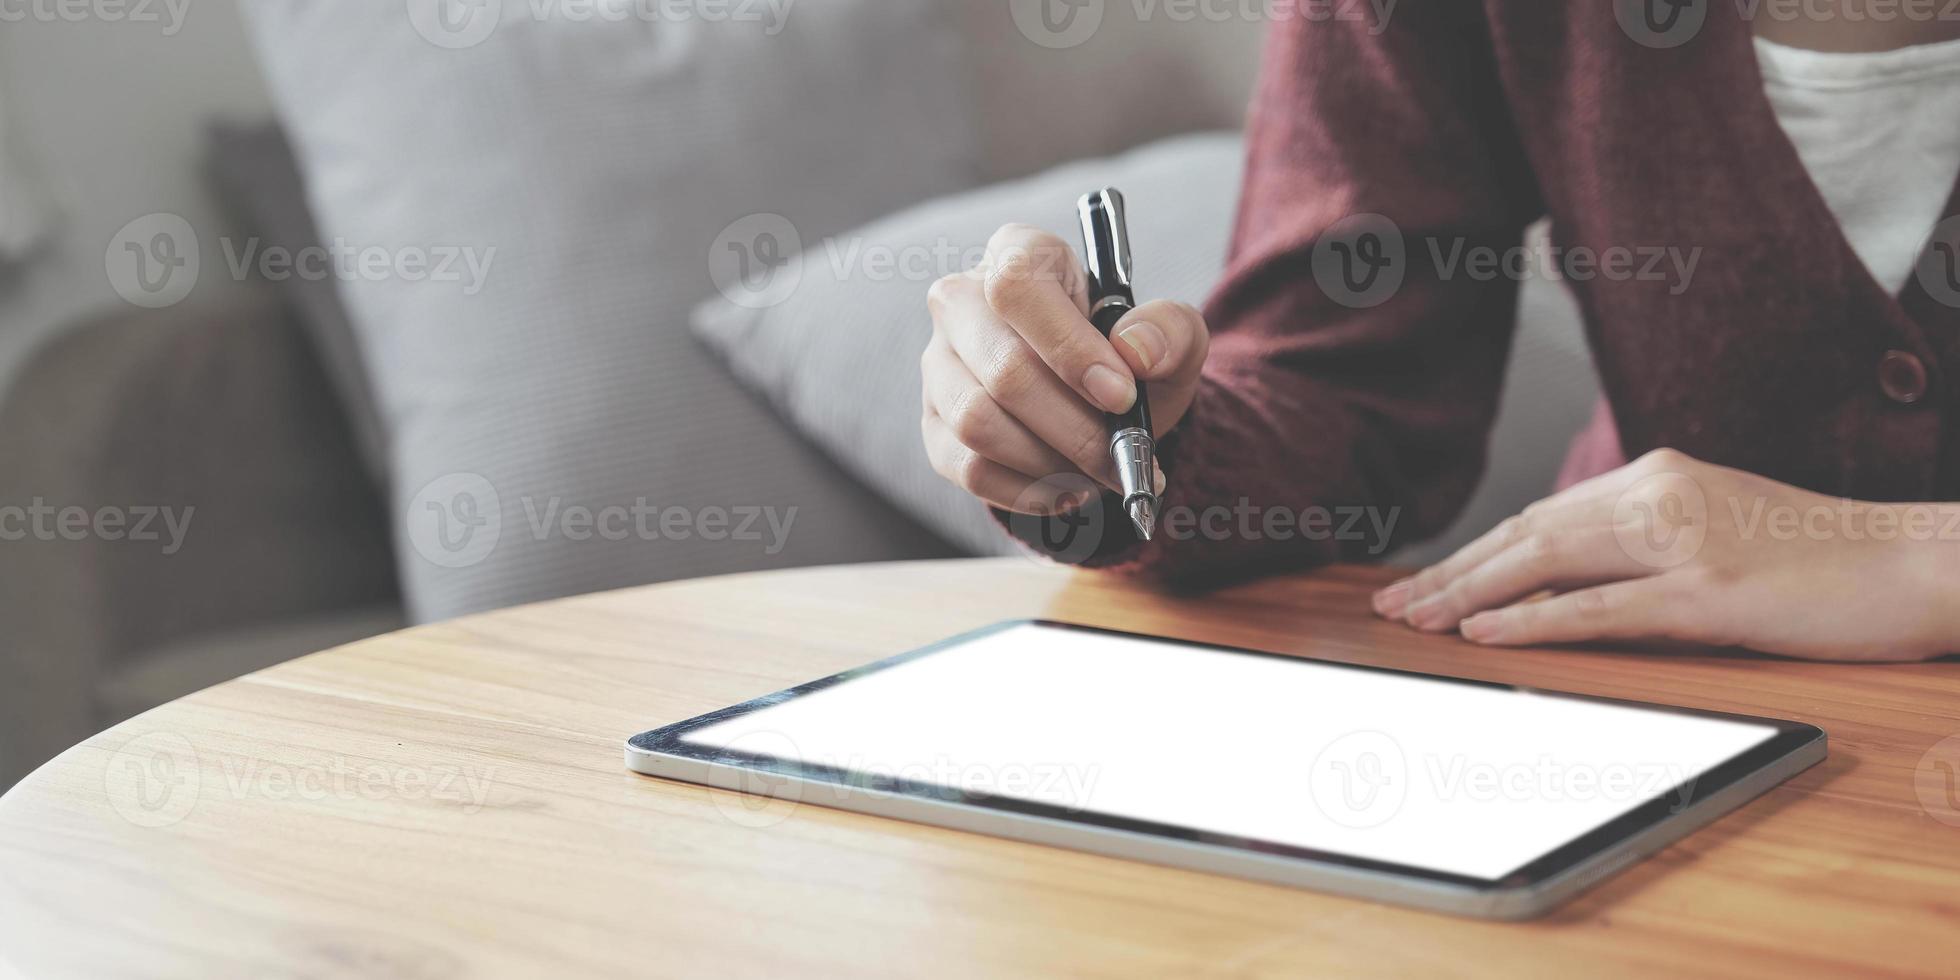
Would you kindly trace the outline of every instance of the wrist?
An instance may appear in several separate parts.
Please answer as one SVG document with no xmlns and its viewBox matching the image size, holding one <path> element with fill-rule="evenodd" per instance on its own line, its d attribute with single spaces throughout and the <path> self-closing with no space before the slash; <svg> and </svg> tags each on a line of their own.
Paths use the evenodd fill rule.
<svg viewBox="0 0 1960 980">
<path fill-rule="evenodd" d="M 1914 581 L 1907 585 L 1920 596 L 1935 630 L 1933 637 L 1944 654 L 1960 653 L 1960 503 L 1891 505 L 1901 512 L 1899 526 L 1907 532 L 1909 546 L 1916 550 L 1916 558 L 1908 564 Z M 1923 533 L 1913 534 L 1916 525 Z"/>
</svg>

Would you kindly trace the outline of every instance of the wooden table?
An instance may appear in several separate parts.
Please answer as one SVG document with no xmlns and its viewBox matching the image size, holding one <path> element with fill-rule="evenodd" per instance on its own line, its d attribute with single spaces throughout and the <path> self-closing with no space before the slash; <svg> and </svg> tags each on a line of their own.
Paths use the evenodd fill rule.
<svg viewBox="0 0 1960 980">
<path fill-rule="evenodd" d="M 1743 656 L 1482 650 L 1373 621 L 1365 597 L 1389 572 L 1354 568 L 1265 582 L 1201 599 L 1166 599 L 1112 579 L 1009 560 L 822 569 L 687 582 L 560 601 L 406 631 L 297 660 L 160 708 L 76 746 L 0 798 L 0 956 L 27 976 L 297 977 L 1003 975 L 1351 976 L 1474 972 L 1501 975 L 1896 973 L 1954 976 L 1960 964 L 1960 666 L 1830 666 Z M 1521 925 L 1465 920 L 805 806 L 775 811 L 726 794 L 630 774 L 621 764 L 625 736 L 1004 618 L 1037 615 L 1352 661 L 1801 719 L 1830 732 L 1830 760 L 1540 921 Z"/>
</svg>

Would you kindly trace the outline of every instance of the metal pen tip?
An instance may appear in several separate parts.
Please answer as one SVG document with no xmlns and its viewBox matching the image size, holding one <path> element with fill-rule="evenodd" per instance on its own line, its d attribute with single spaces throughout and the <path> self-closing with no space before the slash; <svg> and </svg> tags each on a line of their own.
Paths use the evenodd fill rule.
<svg viewBox="0 0 1960 980">
<path fill-rule="evenodd" d="M 1146 496 L 1136 496 L 1127 502 L 1126 509 L 1141 538 L 1146 542 L 1152 539 L 1156 517 L 1155 502 Z"/>
</svg>

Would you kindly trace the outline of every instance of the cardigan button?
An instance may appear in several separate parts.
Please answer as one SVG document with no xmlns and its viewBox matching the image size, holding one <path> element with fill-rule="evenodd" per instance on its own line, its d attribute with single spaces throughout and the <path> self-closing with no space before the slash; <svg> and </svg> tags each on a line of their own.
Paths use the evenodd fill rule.
<svg viewBox="0 0 1960 980">
<path fill-rule="evenodd" d="M 1884 354 L 1879 364 L 1878 378 L 1881 389 L 1890 400 L 1901 405 L 1909 405 L 1919 402 L 1928 390 L 1928 373 L 1922 360 L 1914 354 L 1901 350 L 1891 350 Z"/>
</svg>

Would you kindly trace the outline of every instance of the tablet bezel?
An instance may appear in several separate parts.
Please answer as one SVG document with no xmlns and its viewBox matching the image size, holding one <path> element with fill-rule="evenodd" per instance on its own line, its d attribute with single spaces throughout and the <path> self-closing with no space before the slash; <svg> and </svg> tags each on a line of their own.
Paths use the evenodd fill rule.
<svg viewBox="0 0 1960 980">
<path fill-rule="evenodd" d="M 839 789 L 900 797 L 1015 816 L 1067 823 L 1183 844 L 1233 850 L 1374 875 L 1389 876 L 1471 893 L 1532 892 L 1613 857 L 1616 851 L 1703 803 L 1717 798 L 1793 754 L 1816 745 L 1816 756 L 1777 781 L 1821 759 L 1825 733 L 1813 725 L 1785 720 L 1558 691 L 1374 665 L 1358 664 L 1042 619 L 1016 619 L 992 624 L 910 651 L 637 735 L 627 742 L 629 765 L 635 753 L 666 756 L 712 767 L 731 767 Z M 1040 802 L 686 742 L 686 734 L 1006 631 L 1030 625 L 1160 642 L 1227 654 L 1273 658 L 1352 670 L 1394 674 L 1431 681 L 1504 690 L 1764 726 L 1775 732 L 1763 741 L 1499 877 L 1486 878 Z"/>
</svg>

